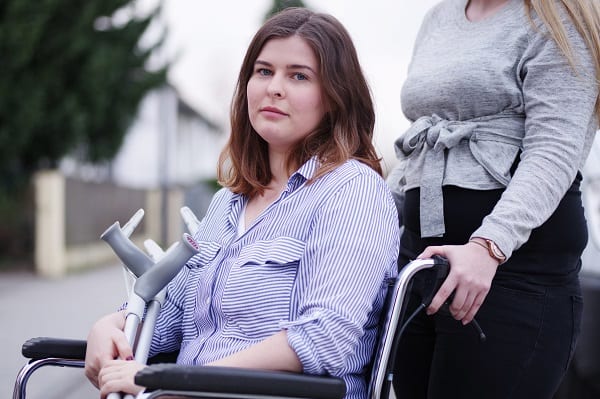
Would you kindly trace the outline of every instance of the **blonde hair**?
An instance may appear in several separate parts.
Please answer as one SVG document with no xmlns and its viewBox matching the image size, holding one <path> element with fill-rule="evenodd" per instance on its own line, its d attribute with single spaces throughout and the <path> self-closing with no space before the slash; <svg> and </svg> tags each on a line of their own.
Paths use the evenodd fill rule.
<svg viewBox="0 0 600 399">
<path fill-rule="evenodd" d="M 600 3 L 596 0 L 525 0 L 526 9 L 531 20 L 531 10 L 536 13 L 547 28 L 551 36 L 565 56 L 572 67 L 576 70 L 576 61 L 573 53 L 571 44 L 568 39 L 565 27 L 561 21 L 561 12 L 558 5 L 560 2 L 574 26 L 582 37 L 586 45 L 592 56 L 595 67 L 595 72 L 596 84 L 600 86 Z M 595 111 L 599 124 L 600 122 L 600 93 L 596 100 Z"/>
</svg>

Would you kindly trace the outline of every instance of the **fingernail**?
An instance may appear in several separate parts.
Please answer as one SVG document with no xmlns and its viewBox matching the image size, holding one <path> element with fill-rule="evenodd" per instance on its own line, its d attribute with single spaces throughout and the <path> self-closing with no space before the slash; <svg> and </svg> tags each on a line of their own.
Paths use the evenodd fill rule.
<svg viewBox="0 0 600 399">
<path fill-rule="evenodd" d="M 134 357 L 133 356 L 129 356 L 125 359 L 128 361 L 130 361 L 134 360 Z"/>
</svg>

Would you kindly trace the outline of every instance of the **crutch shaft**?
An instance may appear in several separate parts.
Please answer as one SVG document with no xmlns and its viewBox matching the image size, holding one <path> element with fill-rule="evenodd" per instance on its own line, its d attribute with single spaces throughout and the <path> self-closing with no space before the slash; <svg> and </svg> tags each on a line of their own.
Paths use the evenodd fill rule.
<svg viewBox="0 0 600 399">
<path fill-rule="evenodd" d="M 135 352 L 135 360 L 143 364 L 146 364 L 152 339 L 157 318 L 161 308 L 160 301 L 152 300 L 148 306 L 145 319 L 140 332 Z"/>
</svg>

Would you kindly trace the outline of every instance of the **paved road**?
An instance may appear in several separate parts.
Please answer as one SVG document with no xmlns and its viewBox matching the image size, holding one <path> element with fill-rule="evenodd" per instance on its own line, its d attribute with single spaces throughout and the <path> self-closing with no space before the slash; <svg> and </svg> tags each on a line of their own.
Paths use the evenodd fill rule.
<svg viewBox="0 0 600 399">
<path fill-rule="evenodd" d="M 0 272 L 0 341 L 2 357 L 0 363 L 0 398 L 11 398 L 16 375 L 25 362 L 20 352 L 22 343 L 29 338 L 41 336 L 84 339 L 90 327 L 97 318 L 116 309 L 125 300 L 126 292 L 121 266 L 115 264 L 73 274 L 60 279 L 45 279 L 26 272 Z M 27 399 L 74 399 L 99 398 L 97 390 L 91 386 L 83 376 L 82 369 L 54 367 L 43 367 L 34 373 L 27 386 Z"/>
</svg>

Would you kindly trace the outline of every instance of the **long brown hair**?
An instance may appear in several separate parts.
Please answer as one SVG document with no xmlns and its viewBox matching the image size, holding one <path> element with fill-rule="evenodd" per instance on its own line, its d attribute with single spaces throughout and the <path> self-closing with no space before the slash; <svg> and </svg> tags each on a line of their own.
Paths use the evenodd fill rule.
<svg viewBox="0 0 600 399">
<path fill-rule="evenodd" d="M 532 23 L 531 10 L 536 13 L 547 28 L 551 36 L 565 56 L 572 67 L 577 69 L 577 63 L 573 54 L 571 44 L 568 39 L 565 27 L 561 19 L 561 14 L 559 4 L 561 4 L 569 17 L 574 26 L 582 37 L 586 45 L 592 56 L 595 68 L 596 85 L 600 85 L 600 3 L 596 0 L 525 0 L 526 9 Z M 595 111 L 599 124 L 600 122 L 600 93 L 596 100 Z"/>
<path fill-rule="evenodd" d="M 254 64 L 267 41 L 276 38 L 285 38 L 295 35 L 305 40 L 314 52 L 319 63 L 319 71 L 326 114 L 318 127 L 290 151 L 287 161 L 288 171 L 298 167 L 315 155 L 319 160 L 319 168 L 312 181 L 350 159 L 358 159 L 382 175 L 380 160 L 372 143 L 375 115 L 370 91 L 360 66 L 355 48 L 349 34 L 340 22 L 330 15 L 315 12 L 302 8 L 289 8 L 268 19 L 254 36 L 243 60 L 231 106 L 231 136 L 219 159 L 218 177 L 221 184 L 235 192 L 252 196 L 262 193 L 272 178 L 268 154 L 268 145 L 250 125 L 246 88 L 254 69 Z"/>
</svg>

